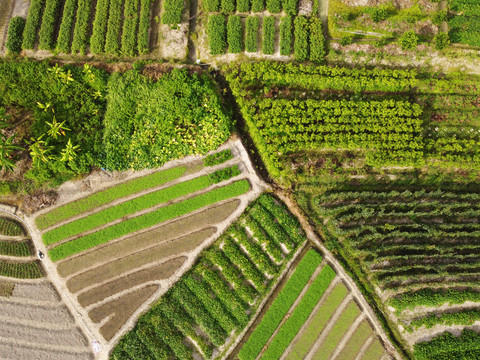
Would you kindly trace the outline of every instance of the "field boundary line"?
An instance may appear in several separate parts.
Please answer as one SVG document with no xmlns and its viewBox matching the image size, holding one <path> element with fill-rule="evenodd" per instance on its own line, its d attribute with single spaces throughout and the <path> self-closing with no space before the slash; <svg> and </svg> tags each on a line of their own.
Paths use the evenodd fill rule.
<svg viewBox="0 0 480 360">
<path fill-rule="evenodd" d="M 340 317 L 344 310 L 353 299 L 353 296 L 350 292 L 342 301 L 336 309 L 332 316 L 330 318 L 317 339 L 315 341 L 313 345 L 309 350 L 305 357 L 306 360 L 311 360 L 330 332 L 335 325 L 339 317 Z"/>
<path fill-rule="evenodd" d="M 287 206 L 291 213 L 297 216 L 302 227 L 305 232 L 308 239 L 320 249 L 325 259 L 336 273 L 343 281 L 360 306 L 360 310 L 364 312 L 370 323 L 373 327 L 375 331 L 380 337 L 388 353 L 397 360 L 403 359 L 386 334 L 375 314 L 373 310 L 359 289 L 356 283 L 344 269 L 339 262 L 326 247 L 319 238 L 311 225 L 305 217 L 302 211 L 296 203 L 288 194 L 278 188 L 275 193 Z"/>
<path fill-rule="evenodd" d="M 0 337 L 0 343 L 5 344 L 12 344 L 16 346 L 28 347 L 36 349 L 40 349 L 50 351 L 54 351 L 79 354 L 80 353 L 87 354 L 91 354 L 92 352 L 88 350 L 87 351 L 88 347 L 84 347 L 66 346 L 49 344 L 37 343 L 30 342 L 22 340 L 9 338 L 5 337 Z"/>
<path fill-rule="evenodd" d="M 277 334 L 280 329 L 283 325 L 288 319 L 294 311 L 296 307 L 310 287 L 313 282 L 320 273 L 323 268 L 328 265 L 322 257 L 322 261 L 312 274 L 297 298 L 295 300 L 291 307 L 288 310 L 285 315 L 263 347 L 259 354 L 257 355 L 256 359 L 260 359 L 263 355 L 266 350 Z"/>
<path fill-rule="evenodd" d="M 36 284 L 40 282 L 44 282 L 45 276 L 41 278 L 33 279 L 25 279 L 9 277 L 4 276 L 0 276 L 0 281 L 11 282 L 22 283 L 26 283 L 26 284 L 30 283 Z"/>
<path fill-rule="evenodd" d="M 25 236 L 12 236 L 0 235 L 0 241 L 6 242 L 10 242 L 14 243 L 17 242 L 21 242 L 31 240 L 31 237 Z"/>
<path fill-rule="evenodd" d="M 151 213 L 161 209 L 199 196 L 210 192 L 217 189 L 225 187 L 234 183 L 235 182 L 243 180 L 249 180 L 248 176 L 241 174 L 216 184 L 212 184 L 202 189 L 175 198 L 165 202 L 159 203 L 151 207 L 137 211 L 131 214 L 125 215 L 110 222 L 66 238 L 46 246 L 47 249 L 50 250 L 64 244 L 95 233 L 105 229 L 119 224 L 125 221 Z M 152 228 L 149 227 L 138 231 L 141 231 Z M 138 232 L 133 232 L 128 234 L 135 234 Z M 108 243 L 116 239 L 112 239 L 106 243 Z M 43 233 L 42 235 L 42 242 L 43 240 Z M 213 204 L 220 203 L 217 202 Z M 203 209 L 201 208 L 197 210 Z M 190 212 L 189 214 L 194 212 Z M 159 225 L 157 224 L 153 226 Z"/>
<path fill-rule="evenodd" d="M 299 331 L 285 350 L 280 359 L 283 360 L 287 358 L 295 344 L 296 344 L 309 325 L 313 318 L 320 309 L 324 304 L 326 299 L 331 293 L 337 284 L 341 283 L 340 277 L 336 276 L 332 281 L 329 286 L 322 295 L 318 302 L 304 323 L 301 327 Z"/>
<path fill-rule="evenodd" d="M 36 257 L 32 255 L 28 256 L 14 256 L 4 255 L 0 255 L 0 260 L 11 261 L 17 263 L 27 263 L 37 259 Z"/>
<path fill-rule="evenodd" d="M 344 335 L 341 340 L 332 354 L 330 358 L 331 360 L 335 360 L 338 357 L 345 346 L 351 338 L 354 332 L 355 332 L 362 321 L 365 320 L 365 316 L 364 312 L 361 312 L 359 316 L 356 318 L 354 322 L 347 331 Z M 337 360 L 341 360 L 343 359 L 339 359 Z"/>
<path fill-rule="evenodd" d="M 129 256 L 137 254 L 143 251 L 150 250 L 156 247 L 166 245 L 179 239 L 183 237 L 190 236 L 198 232 L 206 230 L 210 228 L 214 228 L 216 233 L 218 230 L 216 226 L 209 226 L 204 228 L 196 230 L 180 236 L 162 241 L 147 247 L 137 249 L 125 255 L 121 256 L 109 261 L 105 261 L 94 265 L 71 274 L 62 278 L 67 281 L 74 277 L 86 272 L 110 263 L 128 258 Z M 179 257 L 187 252 L 183 252 L 178 255 Z M 129 272 L 123 273 L 122 272 L 122 276 L 128 273 Z M 66 259 L 72 259 L 72 257 Z M 163 261 L 159 262 L 163 264 Z"/>
<path fill-rule="evenodd" d="M 358 353 L 354 360 L 361 360 L 363 357 L 365 353 L 371 344 L 375 339 L 377 335 L 374 332 L 365 342 Z"/>
</svg>

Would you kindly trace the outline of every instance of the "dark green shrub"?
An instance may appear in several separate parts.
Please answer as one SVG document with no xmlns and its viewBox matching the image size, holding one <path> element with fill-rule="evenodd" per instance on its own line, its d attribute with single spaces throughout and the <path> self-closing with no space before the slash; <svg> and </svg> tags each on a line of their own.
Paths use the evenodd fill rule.
<svg viewBox="0 0 480 360">
<path fill-rule="evenodd" d="M 287 16 L 282 19 L 280 26 L 280 55 L 287 56 L 291 55 L 292 49 L 292 37 L 293 21 L 292 16 Z"/>
<path fill-rule="evenodd" d="M 391 4 L 385 4 L 380 6 L 370 7 L 366 9 L 365 8 L 365 12 L 369 14 L 371 19 L 376 23 L 385 20 L 389 17 L 395 14 L 396 10 Z"/>
<path fill-rule="evenodd" d="M 339 42 L 342 46 L 346 46 L 352 44 L 353 41 L 355 36 L 354 34 L 347 33 L 342 36 Z"/>
<path fill-rule="evenodd" d="M 310 27 L 310 60 L 317 63 L 323 62 L 324 58 L 326 54 L 325 47 L 325 41 L 323 29 L 323 24 L 321 19 L 317 17 L 312 17 Z"/>
<path fill-rule="evenodd" d="M 435 45 L 435 49 L 440 50 L 445 48 L 446 47 L 450 44 L 448 33 L 443 32 L 439 32 L 434 36 L 433 41 Z"/>
<path fill-rule="evenodd" d="M 243 37 L 242 21 L 239 15 L 233 15 L 228 18 L 227 27 L 227 32 L 228 52 L 233 53 L 241 53 L 243 45 L 242 43 Z"/>
<path fill-rule="evenodd" d="M 294 32 L 295 38 L 294 49 L 295 59 L 300 62 L 307 60 L 309 54 L 308 43 L 309 23 L 308 19 L 304 16 L 297 16 L 294 21 Z"/>
<path fill-rule="evenodd" d="M 217 55 L 225 53 L 226 47 L 226 40 L 225 17 L 222 15 L 210 15 L 208 19 L 207 34 L 208 34 L 210 53 L 212 55 Z"/>
<path fill-rule="evenodd" d="M 250 0 L 237 0 L 236 4 L 237 6 L 237 11 L 240 12 L 249 12 L 250 10 Z"/>
<path fill-rule="evenodd" d="M 415 50 L 418 44 L 418 37 L 413 30 L 412 30 L 405 32 L 399 39 L 402 50 Z"/>
<path fill-rule="evenodd" d="M 443 22 L 447 20 L 447 12 L 446 10 L 442 10 L 435 13 L 432 18 L 432 23 L 438 26 L 440 26 Z"/>
<path fill-rule="evenodd" d="M 229 13 L 235 12 L 235 0 L 221 0 L 221 7 L 224 12 Z"/>
<path fill-rule="evenodd" d="M 252 0 L 251 11 L 254 12 L 260 12 L 264 11 L 265 7 L 264 2 L 264 0 Z"/>
<path fill-rule="evenodd" d="M 220 8 L 220 0 L 203 0 L 203 6 L 205 11 L 208 12 L 218 12 Z"/>
<path fill-rule="evenodd" d="M 259 17 L 255 16 L 248 16 L 246 22 L 245 48 L 247 52 L 257 52 L 258 38 L 258 33 L 260 22 Z"/>
<path fill-rule="evenodd" d="M 275 21 L 274 17 L 270 16 L 265 16 L 263 19 L 263 53 L 266 54 L 270 55 L 274 53 L 275 30 Z"/>
<path fill-rule="evenodd" d="M 25 19 L 21 17 L 15 17 L 10 20 L 8 31 L 8 35 L 7 39 L 6 46 L 8 53 L 14 54 L 18 54 L 22 49 L 23 32 L 25 27 Z"/>
</svg>

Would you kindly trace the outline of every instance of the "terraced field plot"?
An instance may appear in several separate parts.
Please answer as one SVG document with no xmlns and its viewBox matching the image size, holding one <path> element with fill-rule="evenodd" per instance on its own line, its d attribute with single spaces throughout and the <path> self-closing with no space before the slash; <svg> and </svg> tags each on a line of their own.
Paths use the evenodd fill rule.
<svg viewBox="0 0 480 360">
<path fill-rule="evenodd" d="M 237 355 L 240 360 L 253 359 L 329 359 L 347 360 L 362 359 L 390 359 L 382 344 L 347 288 L 336 275 L 332 268 L 324 261 L 319 253 L 311 248 L 302 258 L 292 274 L 269 305 L 256 326 L 249 335 Z"/>
<path fill-rule="evenodd" d="M 305 186 L 299 196 L 299 202 L 308 210 L 319 226 L 327 235 L 328 245 L 335 248 L 364 282 L 367 287 L 379 286 L 381 298 L 377 300 L 390 316 L 394 326 L 398 326 L 402 339 L 419 359 L 474 358 L 480 353 L 480 342 L 468 332 L 452 341 L 447 333 L 437 342 L 414 345 L 429 337 L 434 337 L 447 330 L 458 332 L 464 329 L 475 329 L 480 322 L 480 303 L 478 255 L 478 204 L 479 194 L 475 187 L 437 188 L 423 187 L 420 183 L 409 187 L 399 184 L 391 184 L 378 187 L 369 185 L 361 186 L 357 184 L 343 184 L 341 189 L 329 190 L 319 193 L 312 192 L 312 187 Z M 441 342 L 456 344 L 442 347 Z"/>
<path fill-rule="evenodd" d="M 270 195 L 262 194 L 216 242 L 201 254 L 196 264 L 144 315 L 140 318 L 135 328 L 122 338 L 112 353 L 111 359 L 139 359 L 162 358 L 191 359 L 196 358 L 219 358 L 225 355 L 237 337 L 245 328 L 289 261 L 306 240 L 297 219 L 290 214 L 284 205 Z"/>
<path fill-rule="evenodd" d="M 197 251 L 218 235 L 223 227 L 249 203 L 241 195 L 252 193 L 252 186 L 248 179 L 249 174 L 246 166 L 239 157 L 239 148 L 234 147 L 226 151 L 227 156 L 219 160 L 230 162 L 219 164 L 214 157 L 207 157 L 206 163 L 217 167 L 205 167 L 198 161 L 160 171 L 101 191 L 41 214 L 36 217 L 37 226 L 45 228 L 42 236 L 50 257 L 56 264 L 58 273 L 64 280 L 66 286 L 86 312 L 103 338 L 108 341 L 112 340 L 129 318 L 157 294 L 164 292 L 179 275 L 189 267 Z M 231 151 L 235 151 L 235 157 L 231 159 Z"/>
<path fill-rule="evenodd" d="M 44 278 L 44 271 L 38 261 L 33 257 L 33 248 L 28 235 L 18 222 L 9 218 L 0 218 L 2 237 L 0 244 L 0 349 L 3 358 L 6 354 L 8 359 L 44 360 L 53 359 L 80 360 L 93 358 L 87 339 L 75 322 L 67 307 L 63 304 L 59 295 L 50 282 Z M 16 236 L 5 236 L 6 232 Z"/>
</svg>

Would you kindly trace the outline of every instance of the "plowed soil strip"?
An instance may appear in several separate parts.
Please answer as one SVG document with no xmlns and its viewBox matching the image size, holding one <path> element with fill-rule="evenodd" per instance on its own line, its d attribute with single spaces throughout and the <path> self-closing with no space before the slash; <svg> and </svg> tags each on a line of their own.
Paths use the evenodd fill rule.
<svg viewBox="0 0 480 360">
<path fill-rule="evenodd" d="M 98 248 L 91 252 L 63 261 L 58 265 L 57 270 L 62 277 L 66 277 L 70 275 L 104 262 L 108 259 L 112 261 L 147 248 L 166 242 L 176 237 L 180 237 L 192 232 L 205 228 L 211 224 L 223 221 L 235 211 L 240 204 L 240 200 L 236 199 L 226 203 L 206 209 L 206 210 L 184 218 L 165 224 L 143 233 L 132 236 L 121 241 L 108 244 Z"/>
<path fill-rule="evenodd" d="M 73 319 L 65 306 L 52 307 L 45 307 L 22 304 L 16 304 L 3 301 L 0 298 L 0 307 L 2 316 L 13 318 L 17 318 L 20 317 L 25 320 L 29 320 L 42 323 L 46 323 L 50 322 L 56 324 L 64 323 L 73 325 Z"/>
<path fill-rule="evenodd" d="M 50 283 L 31 284 L 23 283 L 17 283 L 13 291 L 12 298 L 19 298 L 31 300 L 37 300 L 53 302 L 59 302 L 60 298 L 58 294 Z"/>
<path fill-rule="evenodd" d="M 87 347 L 87 342 L 84 336 L 78 329 L 73 327 L 68 330 L 47 330 L 15 324 L 1 324 L 0 329 L 0 337 L 6 338 L 21 339 L 33 343 L 39 343 L 77 347 Z"/>
<path fill-rule="evenodd" d="M 56 352 L 36 348 L 32 347 L 31 348 L 23 345 L 23 343 L 21 347 L 17 344 L 4 344 L 0 343 L 0 352 L 2 355 L 2 359 L 15 360 L 51 360 L 55 359 L 64 360 L 93 360 L 93 355 L 87 352 L 87 348 L 85 353 L 73 353 L 54 351 Z"/>
<path fill-rule="evenodd" d="M 100 334 L 108 341 L 112 339 L 114 335 L 118 332 L 132 314 L 157 290 L 158 286 L 154 285 L 150 285 L 121 297 L 98 307 L 89 312 L 89 316 L 94 322 L 98 323 L 108 316 L 113 315 L 100 329 Z"/>
<path fill-rule="evenodd" d="M 116 279 L 110 282 L 87 291 L 78 296 L 78 300 L 81 306 L 85 307 L 102 300 L 117 293 L 142 284 L 151 281 L 166 279 L 173 275 L 187 259 L 186 257 L 179 257 L 166 262 Z"/>
<path fill-rule="evenodd" d="M 336 359 L 341 360 L 353 360 L 356 358 L 362 347 L 373 332 L 372 328 L 367 320 L 363 320 L 352 335 Z"/>
<path fill-rule="evenodd" d="M 337 283 L 330 293 L 317 307 L 310 318 L 304 326 L 304 330 L 300 332 L 296 339 L 294 339 L 294 343 L 290 353 L 286 357 L 287 360 L 299 360 L 304 359 L 307 354 L 325 327 L 329 320 L 333 315 L 338 307 L 348 294 L 348 290 L 343 283 Z"/>
<path fill-rule="evenodd" d="M 126 272 L 131 271 L 143 265 L 160 261 L 171 256 L 193 250 L 216 232 L 216 228 L 211 227 L 197 232 L 145 250 L 92 269 L 73 277 L 67 281 L 67 287 L 73 294 L 89 286 L 117 277 Z"/>
</svg>

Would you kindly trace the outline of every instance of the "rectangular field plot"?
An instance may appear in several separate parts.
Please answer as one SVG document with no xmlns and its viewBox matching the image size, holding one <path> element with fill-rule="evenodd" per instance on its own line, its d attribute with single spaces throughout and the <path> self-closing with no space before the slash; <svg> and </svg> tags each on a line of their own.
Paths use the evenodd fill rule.
<svg viewBox="0 0 480 360">
<path fill-rule="evenodd" d="M 185 359 L 200 358 L 208 359 L 221 356 L 219 348 L 225 351 L 246 326 L 255 313 L 257 308 L 284 269 L 286 264 L 306 239 L 296 218 L 291 215 L 283 204 L 269 195 L 263 194 L 232 226 L 211 246 L 201 253 L 196 263 L 157 303 L 152 309 L 140 318 L 135 328 L 122 338 L 112 353 L 113 359 L 177 358 Z M 299 269 L 296 276 L 304 285 L 292 284 L 292 291 L 300 291 L 321 262 L 321 256 L 313 250 Z M 313 287 L 316 292 L 321 292 L 325 285 L 321 280 Z"/>
</svg>

